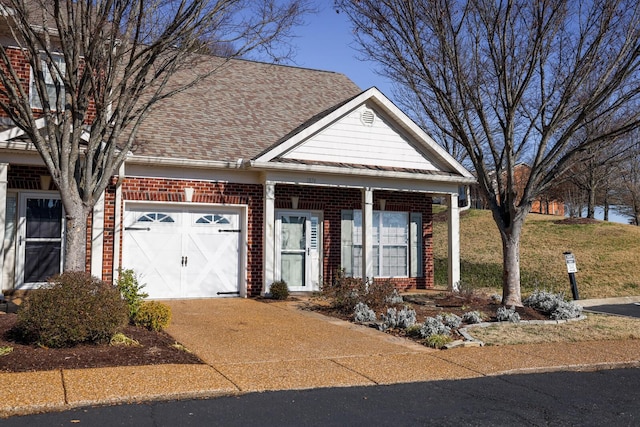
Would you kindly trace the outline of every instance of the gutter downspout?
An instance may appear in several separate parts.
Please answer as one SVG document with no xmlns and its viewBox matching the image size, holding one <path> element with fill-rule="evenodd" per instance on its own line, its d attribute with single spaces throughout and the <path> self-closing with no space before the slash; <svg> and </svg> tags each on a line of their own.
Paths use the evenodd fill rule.
<svg viewBox="0 0 640 427">
<path fill-rule="evenodd" d="M 459 212 L 462 212 L 470 209 L 471 205 L 470 192 L 470 186 L 466 185 L 468 186 L 465 186 L 466 201 L 466 205 L 462 207 L 459 208 Z"/>
</svg>

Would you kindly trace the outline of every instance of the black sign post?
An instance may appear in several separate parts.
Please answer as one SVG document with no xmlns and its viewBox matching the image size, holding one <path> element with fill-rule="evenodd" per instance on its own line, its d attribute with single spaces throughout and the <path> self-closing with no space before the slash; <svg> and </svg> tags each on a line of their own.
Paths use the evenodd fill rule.
<svg viewBox="0 0 640 427">
<path fill-rule="evenodd" d="M 564 252 L 564 255 L 568 273 L 572 292 L 573 300 L 579 300 L 579 294 L 576 281 L 575 274 L 577 271 L 577 267 L 575 257 L 571 252 Z"/>
</svg>

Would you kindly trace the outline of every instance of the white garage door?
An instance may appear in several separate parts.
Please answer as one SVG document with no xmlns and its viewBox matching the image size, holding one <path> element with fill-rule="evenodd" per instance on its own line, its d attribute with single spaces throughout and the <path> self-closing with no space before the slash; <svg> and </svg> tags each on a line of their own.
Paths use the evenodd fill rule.
<svg viewBox="0 0 640 427">
<path fill-rule="evenodd" d="M 159 206 L 133 206 L 126 207 L 124 222 L 123 251 L 123 268 L 135 270 L 141 284 L 147 284 L 143 290 L 153 299 L 172 298 L 197 298 L 235 296 L 239 295 L 240 245 L 241 235 L 239 211 L 211 208 L 185 211 L 179 208 L 172 209 Z"/>
</svg>

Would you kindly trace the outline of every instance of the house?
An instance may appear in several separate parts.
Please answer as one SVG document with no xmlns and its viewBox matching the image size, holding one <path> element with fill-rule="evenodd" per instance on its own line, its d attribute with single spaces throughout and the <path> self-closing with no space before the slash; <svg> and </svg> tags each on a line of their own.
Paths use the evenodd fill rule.
<svg viewBox="0 0 640 427">
<path fill-rule="evenodd" d="M 432 197 L 445 197 L 449 202 L 449 281 L 452 286 L 459 281 L 459 242 L 458 187 L 475 182 L 473 177 L 375 87 L 363 91 L 345 76 L 337 73 L 234 59 L 212 77 L 158 105 L 138 133 L 138 142 L 94 209 L 87 238 L 87 270 L 107 281 L 113 280 L 121 267 L 134 269 L 151 298 L 192 298 L 238 296 L 255 296 L 268 293 L 271 282 L 285 279 L 291 291 L 316 291 L 340 269 L 350 275 L 385 280 L 389 277 L 399 289 L 433 287 L 432 224 Z M 64 214 L 59 196 L 37 151 L 5 117 L 0 135 L 0 285 L 3 293 L 36 288 L 62 268 Z M 176 81 L 189 78 L 189 69 L 174 75 Z"/>
<path fill-rule="evenodd" d="M 561 198 L 559 192 L 553 189 L 540 195 L 533 201 L 530 213 L 535 213 L 560 216 L 564 217 L 565 213 L 564 202 Z M 517 197 L 521 197 L 530 174 L 531 167 L 525 163 L 517 163 L 514 168 L 515 183 L 517 191 Z M 477 183 L 470 186 L 471 204 L 475 209 L 488 209 L 488 203 L 478 184 Z M 497 192 L 497 185 L 494 178 L 493 184 Z"/>
</svg>

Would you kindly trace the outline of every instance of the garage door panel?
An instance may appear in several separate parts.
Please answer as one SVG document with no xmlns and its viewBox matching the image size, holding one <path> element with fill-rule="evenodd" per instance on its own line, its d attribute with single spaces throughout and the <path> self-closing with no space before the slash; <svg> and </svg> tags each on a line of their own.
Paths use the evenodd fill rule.
<svg viewBox="0 0 640 427">
<path fill-rule="evenodd" d="M 194 298 L 228 296 L 235 296 L 239 294 L 240 243 L 241 231 L 239 230 L 240 213 L 226 211 L 216 212 L 215 208 L 198 211 L 180 211 L 176 209 L 168 209 L 155 212 L 136 207 L 126 211 L 123 256 L 123 265 L 127 268 L 132 268 L 147 285 L 144 290 L 148 293 L 150 298 Z"/>
<path fill-rule="evenodd" d="M 175 298 L 181 294 L 179 271 L 181 258 L 181 235 L 176 233 L 164 233 L 153 231 L 129 231 L 123 248 L 124 268 L 132 269 L 138 274 L 140 284 L 145 284 L 144 292 L 148 293 L 151 298 Z"/>
<path fill-rule="evenodd" d="M 186 271 L 188 292 L 212 297 L 226 295 L 232 292 L 238 292 L 238 261 L 239 239 L 236 233 L 229 234 L 216 232 L 209 234 L 189 234 L 188 239 L 188 267 Z"/>
</svg>

